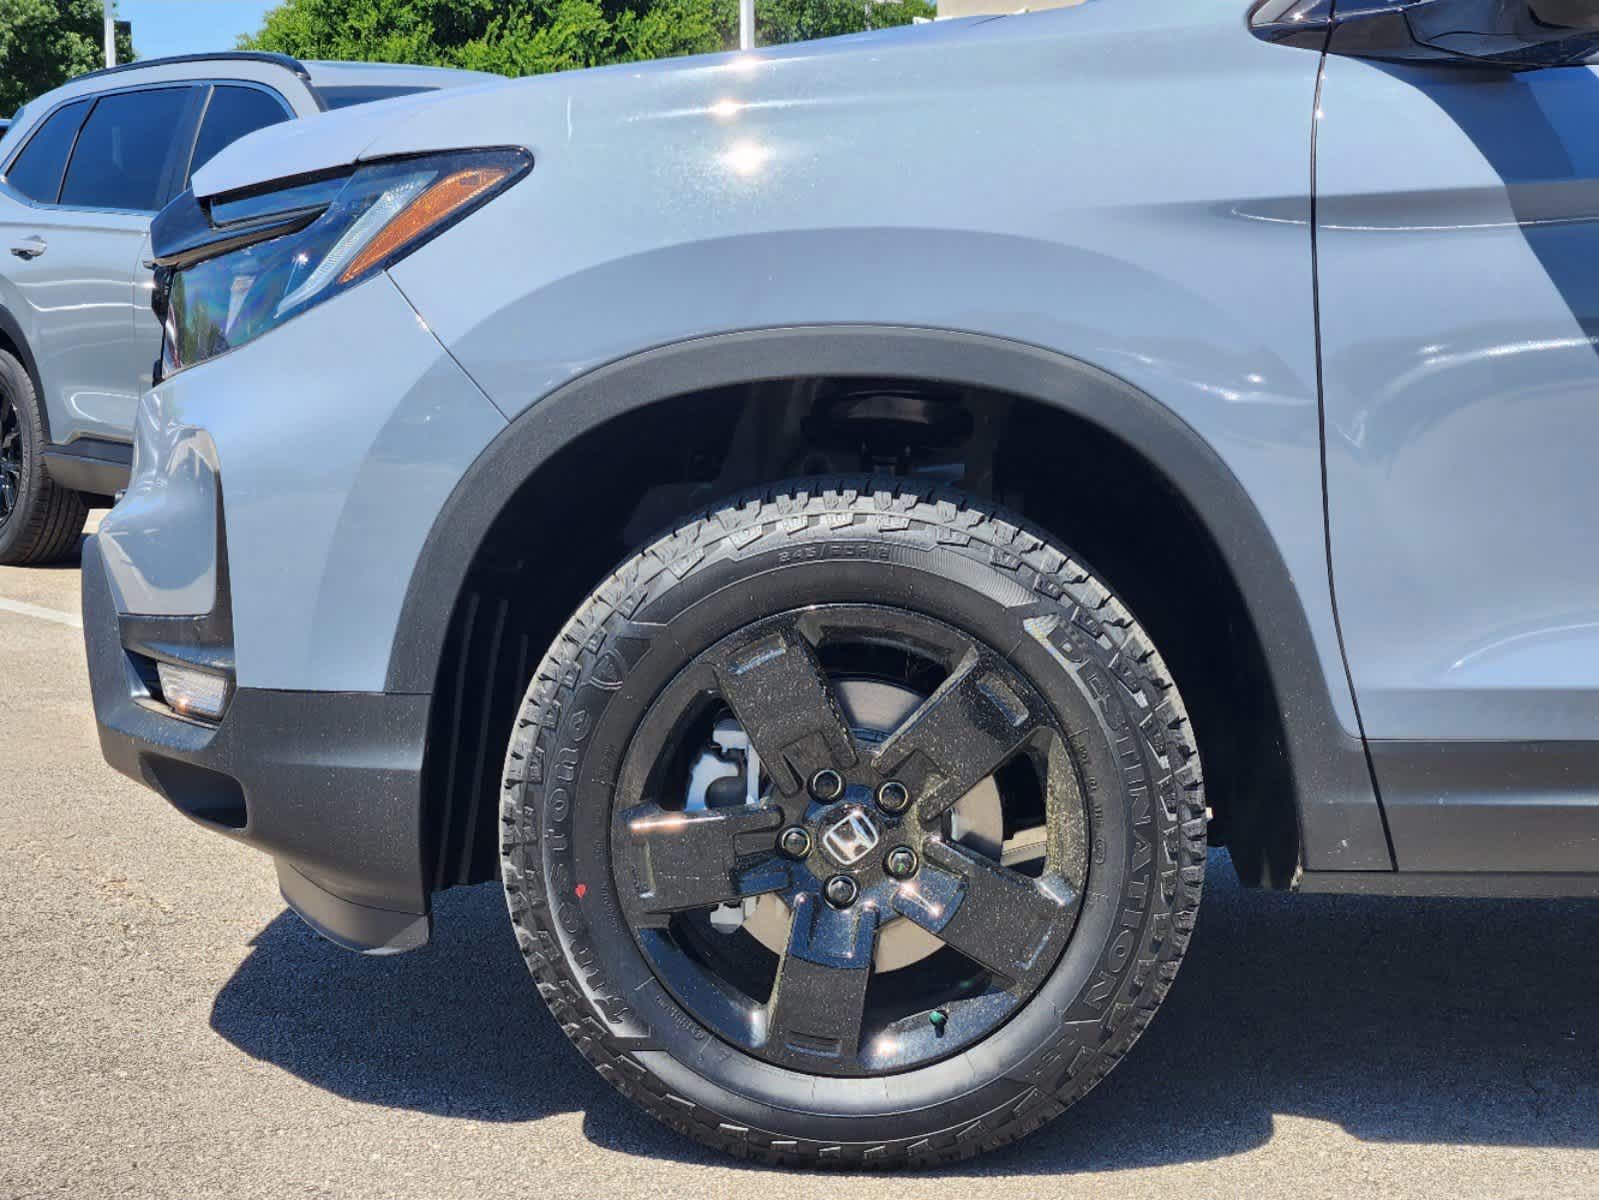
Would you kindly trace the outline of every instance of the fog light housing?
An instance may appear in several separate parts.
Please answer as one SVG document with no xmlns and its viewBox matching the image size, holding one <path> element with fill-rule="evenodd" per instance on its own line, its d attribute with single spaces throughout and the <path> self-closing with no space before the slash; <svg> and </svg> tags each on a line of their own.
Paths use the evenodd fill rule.
<svg viewBox="0 0 1599 1200">
<path fill-rule="evenodd" d="M 227 707 L 232 688 L 231 680 L 227 675 L 194 667 L 161 661 L 156 664 L 163 701 L 179 715 L 215 721 L 220 720 Z"/>
</svg>

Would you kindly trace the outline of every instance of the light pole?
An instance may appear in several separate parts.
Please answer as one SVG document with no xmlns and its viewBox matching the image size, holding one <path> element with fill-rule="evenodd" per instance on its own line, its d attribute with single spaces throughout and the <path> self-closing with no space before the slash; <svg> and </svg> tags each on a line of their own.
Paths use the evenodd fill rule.
<svg viewBox="0 0 1599 1200">
<path fill-rule="evenodd" d="M 747 51 L 754 48 L 755 5 L 753 0 L 740 0 L 739 7 L 739 45 L 741 50 Z"/>
<path fill-rule="evenodd" d="M 102 0 L 104 20 L 104 50 L 106 67 L 113 67 L 117 65 L 116 57 L 114 12 L 115 0 Z"/>
</svg>

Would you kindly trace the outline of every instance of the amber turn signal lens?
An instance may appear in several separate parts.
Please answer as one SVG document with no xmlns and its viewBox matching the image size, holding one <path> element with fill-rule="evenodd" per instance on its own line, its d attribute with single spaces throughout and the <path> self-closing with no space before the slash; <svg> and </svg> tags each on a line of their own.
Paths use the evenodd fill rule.
<svg viewBox="0 0 1599 1200">
<path fill-rule="evenodd" d="M 385 226 L 340 275 L 339 284 L 346 284 L 359 277 L 506 179 L 511 173 L 510 167 L 495 165 L 467 168 L 454 172 L 430 186 Z"/>
</svg>

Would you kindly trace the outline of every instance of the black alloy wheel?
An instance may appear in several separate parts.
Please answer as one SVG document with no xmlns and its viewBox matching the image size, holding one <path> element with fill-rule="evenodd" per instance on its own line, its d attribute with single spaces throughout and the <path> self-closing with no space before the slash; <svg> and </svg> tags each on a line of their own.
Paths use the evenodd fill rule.
<svg viewBox="0 0 1599 1200">
<path fill-rule="evenodd" d="M 657 977 L 689 1014 L 721 1038 L 775 1064 L 826 1074 L 880 1074 L 935 1060 L 983 1038 L 1031 996 L 1069 936 L 1086 876 L 1086 816 L 1059 722 L 1016 669 L 962 631 L 899 607 L 834 604 L 794 610 L 752 624 L 700 655 L 667 687 L 635 733 L 620 772 L 612 826 L 612 852 L 625 917 Z M 901 686 L 920 677 L 933 688 L 895 729 L 874 729 L 850 720 L 840 699 L 854 680 Z M 692 796 L 683 752 L 721 741 L 734 785 Z M 877 953 L 880 936 L 904 938 L 906 921 L 954 953 L 885 964 Z M 771 897 L 786 935 L 776 946 L 725 916 L 757 918 L 757 897 Z M 961 820 L 956 805 L 981 785 L 1000 803 L 999 821 Z M 1037 850 L 1031 874 L 1005 864 L 1004 845 Z M 1010 841 L 993 836 L 1006 816 Z"/>
<path fill-rule="evenodd" d="M 13 398 L 6 392 L 0 389 L 0 529 L 4 528 L 16 511 L 21 496 L 23 460 L 22 436 L 19 417 Z"/>
<path fill-rule="evenodd" d="M 1198 758 L 1178 691 L 1150 641 L 1117 599 L 1067 552 L 1019 520 L 954 492 L 892 480 L 803 481 L 727 502 L 635 556 L 597 589 L 558 638 L 533 680 L 507 754 L 502 818 L 504 887 L 523 952 L 551 1010 L 607 1080 L 673 1127 L 738 1154 L 778 1162 L 864 1166 L 950 1161 L 1021 1136 L 1077 1100 L 1121 1058 L 1165 994 L 1187 943 L 1202 886 L 1205 822 Z"/>
</svg>

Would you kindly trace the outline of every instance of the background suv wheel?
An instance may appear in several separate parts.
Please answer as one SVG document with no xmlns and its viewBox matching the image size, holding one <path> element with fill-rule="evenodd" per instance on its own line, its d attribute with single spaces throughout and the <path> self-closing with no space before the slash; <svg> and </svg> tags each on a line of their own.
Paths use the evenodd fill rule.
<svg viewBox="0 0 1599 1200">
<path fill-rule="evenodd" d="M 0 351 L 0 565 L 44 564 L 72 556 L 76 552 L 88 511 L 79 493 L 59 487 L 50 479 L 41 456 L 44 438 L 36 394 L 24 366 L 12 355 Z"/>
<path fill-rule="evenodd" d="M 503 798 L 503 876 L 520 944 L 543 996 L 569 1035 L 611 1083 L 671 1126 L 738 1154 L 774 1161 L 873 1166 L 961 1158 L 1033 1130 L 1093 1087 L 1136 1039 L 1166 992 L 1191 932 L 1202 885 L 1206 822 L 1199 763 L 1181 698 L 1154 646 L 1115 596 L 1067 551 L 1014 517 L 947 490 L 863 479 L 798 483 L 727 501 L 633 557 L 600 586 L 573 617 L 535 674 L 508 750 Z"/>
</svg>

